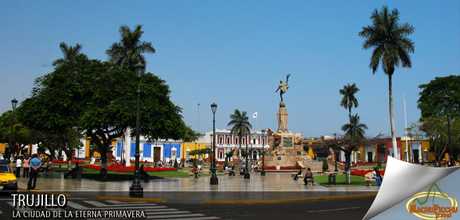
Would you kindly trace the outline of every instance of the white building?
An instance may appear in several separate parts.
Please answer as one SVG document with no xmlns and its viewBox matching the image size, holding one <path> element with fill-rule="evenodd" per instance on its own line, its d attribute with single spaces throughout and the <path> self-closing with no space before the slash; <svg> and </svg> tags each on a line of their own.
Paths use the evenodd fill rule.
<svg viewBox="0 0 460 220">
<path fill-rule="evenodd" d="M 230 134 L 230 130 L 226 129 L 222 130 L 216 129 L 216 157 L 218 162 L 221 162 L 225 161 L 225 154 L 233 150 L 239 150 L 240 144 L 239 146 L 241 140 L 241 149 L 246 151 L 246 146 L 250 154 L 248 159 L 252 159 L 257 160 L 260 158 L 259 154 L 269 148 L 268 143 L 268 138 L 266 132 L 258 131 L 251 131 L 249 135 L 243 136 L 240 141 L 238 134 Z M 209 131 L 200 139 L 196 142 L 205 143 L 212 143 L 212 136 L 213 132 Z"/>
</svg>

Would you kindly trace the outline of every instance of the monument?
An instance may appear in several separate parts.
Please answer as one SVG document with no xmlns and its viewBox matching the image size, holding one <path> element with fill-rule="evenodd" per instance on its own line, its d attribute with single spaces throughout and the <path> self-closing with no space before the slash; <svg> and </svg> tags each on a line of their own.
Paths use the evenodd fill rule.
<svg viewBox="0 0 460 220">
<path fill-rule="evenodd" d="M 275 92 L 280 91 L 280 97 L 281 99 L 277 113 L 278 128 L 276 132 L 269 128 L 267 130 L 269 147 L 265 161 L 265 166 L 275 166 L 278 168 L 284 166 L 294 166 L 297 168 L 305 168 L 305 165 L 313 162 L 307 151 L 304 150 L 303 145 L 303 139 L 301 133 L 294 134 L 287 128 L 288 116 L 288 112 L 286 108 L 286 104 L 283 100 L 283 96 L 287 91 L 289 87 L 288 81 L 291 74 L 287 74 L 285 83 L 281 80 L 278 88 Z"/>
</svg>

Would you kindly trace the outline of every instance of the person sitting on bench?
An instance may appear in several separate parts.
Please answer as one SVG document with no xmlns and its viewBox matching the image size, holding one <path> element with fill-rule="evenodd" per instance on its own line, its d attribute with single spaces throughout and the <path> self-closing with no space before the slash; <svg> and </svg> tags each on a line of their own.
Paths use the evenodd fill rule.
<svg viewBox="0 0 460 220">
<path fill-rule="evenodd" d="M 233 176 L 231 175 L 235 176 L 235 173 L 233 169 L 233 165 L 232 167 L 228 167 L 227 170 L 229 172 L 229 176 Z"/>
<path fill-rule="evenodd" d="M 310 169 L 311 168 L 308 168 L 305 175 L 304 182 L 306 186 L 308 183 L 308 179 L 313 180 L 313 174 Z"/>
<path fill-rule="evenodd" d="M 77 173 L 80 167 L 79 168 L 79 163 L 76 163 L 76 165 L 72 170 L 65 174 L 64 173 L 64 178 L 66 178 L 70 175 L 72 175 L 73 178 Z"/>
<path fill-rule="evenodd" d="M 193 174 L 194 173 L 195 174 L 195 178 L 199 178 L 200 174 L 199 174 L 197 166 L 193 166 L 195 167 L 191 170 Z"/>
<path fill-rule="evenodd" d="M 140 172 L 139 173 L 144 176 L 144 182 L 149 182 L 150 176 L 147 172 L 144 171 L 144 166 L 143 163 L 139 169 Z"/>
<path fill-rule="evenodd" d="M 294 177 L 294 180 L 297 180 L 298 176 L 301 176 L 302 174 L 302 172 L 300 168 L 297 173 Z"/>
</svg>

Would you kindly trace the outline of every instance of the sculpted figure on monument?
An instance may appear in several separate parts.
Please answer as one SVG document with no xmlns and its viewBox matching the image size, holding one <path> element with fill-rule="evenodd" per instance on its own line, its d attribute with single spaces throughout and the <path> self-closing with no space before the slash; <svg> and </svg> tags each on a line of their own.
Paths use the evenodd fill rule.
<svg viewBox="0 0 460 220">
<path fill-rule="evenodd" d="M 288 83 L 288 81 L 290 74 L 287 74 L 286 79 L 286 83 L 283 83 L 282 79 L 281 81 L 280 79 L 280 84 L 278 88 L 275 92 L 275 93 L 279 91 L 277 90 L 280 90 L 280 93 L 281 101 L 283 101 L 283 97 L 282 95 L 287 92 L 288 88 L 289 88 Z"/>
<path fill-rule="evenodd" d="M 285 155 L 286 153 L 283 147 L 284 146 L 279 145 L 281 146 L 278 146 L 276 151 L 274 151 L 274 154 L 278 156 L 281 155 Z"/>
<path fill-rule="evenodd" d="M 267 129 L 268 141 L 268 145 L 270 146 L 269 151 L 274 149 L 280 144 L 281 140 L 281 135 L 275 132 L 270 128 Z"/>
<path fill-rule="evenodd" d="M 298 134 L 295 134 L 294 140 L 294 144 L 296 145 L 300 145 L 303 144 L 303 139 L 301 134 L 300 133 L 296 133 Z"/>
</svg>

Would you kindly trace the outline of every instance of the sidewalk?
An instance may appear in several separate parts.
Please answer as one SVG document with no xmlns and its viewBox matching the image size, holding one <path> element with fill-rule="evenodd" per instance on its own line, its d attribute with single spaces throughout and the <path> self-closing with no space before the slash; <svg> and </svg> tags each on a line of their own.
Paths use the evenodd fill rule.
<svg viewBox="0 0 460 220">
<path fill-rule="evenodd" d="M 281 173 L 267 172 L 265 176 L 260 176 L 260 173 L 251 173 L 250 179 L 244 179 L 243 176 L 218 176 L 219 185 L 210 185 L 210 177 L 190 178 L 182 178 L 160 179 L 151 180 L 147 183 L 141 182 L 145 198 L 161 199 L 169 203 L 231 202 L 258 202 L 263 201 L 270 202 L 294 200 L 319 199 L 328 197 L 341 198 L 368 195 L 370 194 L 375 195 L 380 187 L 374 186 L 322 186 L 318 184 L 311 186 L 304 185 L 303 181 L 294 181 L 289 173 Z M 108 197 L 129 198 L 129 191 L 132 181 L 112 181 L 104 182 L 86 179 L 79 180 L 73 179 L 64 179 L 62 173 L 54 172 L 40 172 L 36 188 L 38 192 L 65 193 L 72 197 L 84 197 L 95 198 L 101 196 Z M 20 177 L 18 181 L 20 187 L 27 188 L 27 179 Z"/>
</svg>

